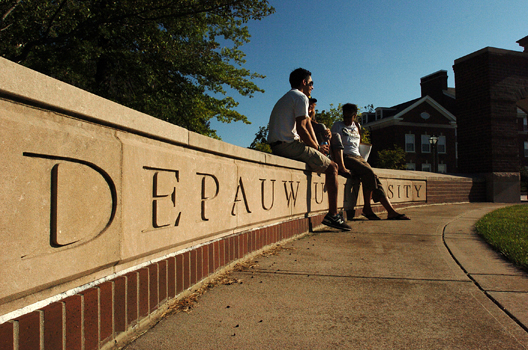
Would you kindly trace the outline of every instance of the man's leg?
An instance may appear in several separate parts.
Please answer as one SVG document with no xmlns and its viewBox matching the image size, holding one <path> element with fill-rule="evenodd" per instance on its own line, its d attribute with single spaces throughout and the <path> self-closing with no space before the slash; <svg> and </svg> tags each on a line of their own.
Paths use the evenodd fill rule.
<svg viewBox="0 0 528 350">
<path fill-rule="evenodd" d="M 273 148 L 273 152 L 279 155 L 298 160 L 303 161 L 308 164 L 311 170 L 321 173 L 325 172 L 325 180 L 328 193 L 329 212 L 324 218 L 322 223 L 328 226 L 344 230 L 349 230 L 351 229 L 337 213 L 338 170 L 337 164 L 321 153 L 299 142 L 294 141 L 290 144 L 282 144 Z"/>
<path fill-rule="evenodd" d="M 347 176 L 351 177 L 352 176 L 351 172 L 347 169 L 344 163 L 343 154 L 343 150 L 341 149 L 336 149 L 332 148 L 332 158 L 336 163 L 338 167 L 338 172 L 340 172 L 343 176 L 347 177 Z"/>
<path fill-rule="evenodd" d="M 383 196 L 379 196 L 384 192 L 376 189 L 382 185 L 377 178 L 369 164 L 360 157 L 350 156 L 345 156 L 345 165 L 352 173 L 360 177 L 362 184 L 364 202 L 362 214 L 371 220 L 380 220 L 373 212 L 371 205 L 371 200 L 373 196 L 373 191 L 377 191 L 375 200 L 376 202 L 380 201 Z"/>
<path fill-rule="evenodd" d="M 325 171 L 325 180 L 328 193 L 329 211 L 323 220 L 322 223 L 327 226 L 347 231 L 351 230 L 350 226 L 346 224 L 343 219 L 338 213 L 338 205 L 337 201 L 338 193 L 338 166 L 335 162 L 331 162 L 331 163 Z"/>
<path fill-rule="evenodd" d="M 329 214 L 333 216 L 337 214 L 337 208 L 338 186 L 338 166 L 335 162 L 331 162 L 330 167 L 329 165 L 325 172 L 326 180 L 325 180 L 327 188 L 328 194 Z"/>
<path fill-rule="evenodd" d="M 372 220 L 379 220 L 372 210 L 371 201 L 373 197 L 375 202 L 380 202 L 387 212 L 388 214 L 388 219 L 393 219 L 408 220 L 408 218 L 403 214 L 398 213 L 393 207 L 386 195 L 379 180 L 368 163 L 362 161 L 354 158 L 346 157 L 346 166 L 355 173 L 359 174 L 363 183 L 363 194 L 364 198 L 363 215 Z"/>
</svg>

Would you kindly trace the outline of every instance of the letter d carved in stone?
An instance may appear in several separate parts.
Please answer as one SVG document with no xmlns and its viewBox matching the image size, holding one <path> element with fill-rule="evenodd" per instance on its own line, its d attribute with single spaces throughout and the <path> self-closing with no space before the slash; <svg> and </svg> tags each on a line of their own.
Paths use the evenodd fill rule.
<svg viewBox="0 0 528 350">
<path fill-rule="evenodd" d="M 105 171 L 92 163 L 77 159 L 50 155 L 29 153 L 25 152 L 23 156 L 51 160 L 55 163 L 51 169 L 50 210 L 50 246 L 56 248 L 87 243 L 104 233 L 111 224 L 115 217 L 117 206 L 117 194 L 115 184 Z"/>
</svg>

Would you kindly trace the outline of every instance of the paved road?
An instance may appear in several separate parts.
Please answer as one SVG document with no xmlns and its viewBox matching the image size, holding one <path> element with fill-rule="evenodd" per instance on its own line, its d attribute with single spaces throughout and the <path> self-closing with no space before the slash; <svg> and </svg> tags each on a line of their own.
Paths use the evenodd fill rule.
<svg viewBox="0 0 528 350">
<path fill-rule="evenodd" d="M 354 229 L 350 233 L 321 227 L 314 233 L 288 243 L 275 255 L 259 256 L 254 259 L 257 266 L 231 274 L 242 283 L 216 286 L 203 295 L 191 313 L 179 313 L 169 316 L 128 346 L 128 350 L 187 349 L 528 349 L 528 275 L 506 263 L 471 231 L 471 226 L 483 215 L 501 206 L 490 203 L 430 206 L 402 210 L 413 220 L 396 222 L 356 220 L 349 222 Z"/>
</svg>

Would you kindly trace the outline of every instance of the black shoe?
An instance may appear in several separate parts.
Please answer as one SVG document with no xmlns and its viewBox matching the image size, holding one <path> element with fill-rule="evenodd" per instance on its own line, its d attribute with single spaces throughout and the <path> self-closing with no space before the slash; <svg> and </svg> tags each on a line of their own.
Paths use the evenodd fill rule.
<svg viewBox="0 0 528 350">
<path fill-rule="evenodd" d="M 350 226 L 346 224 L 342 217 L 338 214 L 332 216 L 328 213 L 323 220 L 322 223 L 327 226 L 334 228 L 340 229 L 344 231 L 350 231 L 351 227 Z"/>
<path fill-rule="evenodd" d="M 372 213 L 373 214 L 367 214 L 363 213 L 361 214 L 369 220 L 381 220 L 376 214 Z"/>
</svg>

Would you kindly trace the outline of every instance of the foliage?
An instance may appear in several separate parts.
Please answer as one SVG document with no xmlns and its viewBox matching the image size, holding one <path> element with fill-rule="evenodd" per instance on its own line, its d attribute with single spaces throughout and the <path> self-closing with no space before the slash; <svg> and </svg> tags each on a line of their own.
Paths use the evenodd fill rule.
<svg viewBox="0 0 528 350">
<path fill-rule="evenodd" d="M 332 104 L 330 104 L 330 108 L 328 111 L 324 110 L 320 112 L 316 110 L 315 120 L 319 123 L 323 124 L 328 128 L 330 129 L 336 121 L 342 120 L 342 104 L 339 104 L 337 108 Z"/>
<path fill-rule="evenodd" d="M 406 164 L 405 160 L 406 156 L 405 151 L 400 147 L 395 144 L 392 149 L 387 149 L 378 151 L 377 156 L 378 154 L 377 166 L 378 168 L 393 169 L 402 170 L 406 169 Z"/>
<path fill-rule="evenodd" d="M 373 104 L 369 104 L 369 105 L 363 107 L 363 109 L 364 109 L 366 113 L 374 113 L 375 111 L 374 105 Z"/>
<path fill-rule="evenodd" d="M 267 138 L 269 130 L 269 125 L 265 126 L 267 127 L 260 126 L 262 127 L 259 127 L 259 131 L 255 134 L 255 138 L 251 144 L 248 148 L 257 150 L 263 152 L 268 153 L 272 153 L 271 147 L 267 141 Z"/>
<path fill-rule="evenodd" d="M 370 135 L 370 131 L 361 125 L 361 143 L 368 144 L 370 145 L 371 143 Z"/>
<path fill-rule="evenodd" d="M 509 260 L 518 266 L 528 270 L 528 206 L 524 205 L 517 205 L 509 207 L 502 208 L 488 214 L 478 221 L 475 226 L 476 231 L 483 236 L 484 239 Z"/>
<path fill-rule="evenodd" d="M 245 61 L 240 47 L 249 41 L 250 35 L 245 24 L 250 20 L 259 20 L 275 11 L 266 0 L 122 0 L 57 0 L 53 1 L 31 0 L 1 0 L 0 5 L 0 55 L 8 59 L 111 100 L 197 132 L 217 138 L 215 131 L 210 128 L 210 119 L 215 118 L 222 122 L 241 121 L 249 124 L 247 117 L 233 110 L 238 104 L 232 97 L 225 97 L 226 86 L 245 96 L 252 97 L 255 92 L 264 92 L 252 80 L 263 76 L 241 68 Z"/>
<path fill-rule="evenodd" d="M 361 126 L 361 142 L 365 144 L 371 144 L 371 140 L 370 131 L 367 129 L 362 125 Z M 363 108 L 365 113 L 371 113 L 375 110 L 373 104 L 371 104 L 364 107 Z M 362 114 L 363 113 L 360 107 L 360 111 L 358 113 L 358 119 Z"/>
</svg>

